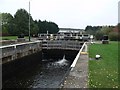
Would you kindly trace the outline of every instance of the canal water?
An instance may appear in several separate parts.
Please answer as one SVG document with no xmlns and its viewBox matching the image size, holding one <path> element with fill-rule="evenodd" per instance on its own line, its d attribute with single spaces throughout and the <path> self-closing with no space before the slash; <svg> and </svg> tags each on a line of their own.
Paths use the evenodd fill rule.
<svg viewBox="0 0 120 90">
<path fill-rule="evenodd" d="M 3 79 L 3 88 L 58 88 L 63 78 L 67 71 L 70 67 L 70 66 L 73 61 L 74 60 L 70 60 L 70 56 L 71 58 L 75 58 L 75 56 L 77 53 L 77 51 L 61 51 L 59 49 L 59 53 L 57 50 L 55 52 L 54 50 L 52 51 L 47 51 L 47 54 L 46 51 L 35 54 L 35 55 L 28 58 L 27 59 L 30 59 L 32 63 L 25 64 L 25 66 L 19 63 L 25 63 L 29 61 L 22 60 L 20 59 L 22 62 L 12 63 L 8 65 L 3 66 L 3 70 L 8 70 L 9 73 L 5 73 L 8 74 L 4 76 Z M 18 68 L 16 67 L 20 65 L 22 65 L 22 67 Z M 71 55 L 68 56 L 68 52 L 69 53 L 71 52 Z M 33 61 L 37 62 L 38 63 L 33 63 Z M 50 58 L 50 55 L 52 55 L 52 58 Z M 55 53 L 50 53 L 54 51 L 54 52 Z M 27 58 L 24 58 L 22 59 L 26 59 Z M 13 69 L 13 73 L 12 70 L 10 69 Z M 59 57 L 58 55 L 59 54 Z M 16 68 L 18 69 L 15 69 Z M 11 73 L 10 71 L 11 70 Z"/>
</svg>

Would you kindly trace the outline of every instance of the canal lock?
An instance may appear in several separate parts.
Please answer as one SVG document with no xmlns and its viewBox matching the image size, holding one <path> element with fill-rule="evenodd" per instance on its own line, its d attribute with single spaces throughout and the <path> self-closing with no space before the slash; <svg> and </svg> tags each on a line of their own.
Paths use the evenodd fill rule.
<svg viewBox="0 0 120 90">
<path fill-rule="evenodd" d="M 69 69 L 72 63 L 76 56 L 79 51 L 75 50 L 71 50 L 55 49 L 44 49 L 41 51 L 28 56 L 23 57 L 9 63 L 3 64 L 2 69 L 3 81 L 2 79 L 3 88 L 58 88 L 65 75 Z"/>
</svg>

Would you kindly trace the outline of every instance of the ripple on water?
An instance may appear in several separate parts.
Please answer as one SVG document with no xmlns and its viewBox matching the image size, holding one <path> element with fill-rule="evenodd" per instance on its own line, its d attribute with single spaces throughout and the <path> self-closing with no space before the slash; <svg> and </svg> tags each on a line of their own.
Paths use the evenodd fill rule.
<svg viewBox="0 0 120 90">
<path fill-rule="evenodd" d="M 29 67 L 29 69 L 24 69 L 24 71 L 18 74 L 12 78 L 8 79 L 9 80 L 4 83 L 4 87 L 15 87 L 19 88 L 23 87 L 26 88 L 24 87 L 28 88 L 26 87 L 33 88 L 57 88 L 61 81 L 63 77 L 70 65 L 70 61 L 66 60 L 64 56 L 63 59 L 55 60 L 49 59 L 52 61 L 56 61 L 54 62 L 45 62 L 50 60 L 43 60 L 43 61 L 42 65 L 38 63 L 35 67 Z"/>
</svg>

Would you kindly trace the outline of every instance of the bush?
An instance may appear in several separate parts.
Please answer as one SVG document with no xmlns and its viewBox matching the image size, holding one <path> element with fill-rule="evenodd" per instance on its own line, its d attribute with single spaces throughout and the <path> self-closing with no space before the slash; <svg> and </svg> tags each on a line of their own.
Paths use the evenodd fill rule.
<svg viewBox="0 0 120 90">
<path fill-rule="evenodd" d="M 103 34 L 104 36 L 103 32 L 99 31 L 97 31 L 95 35 L 97 41 L 98 40 L 102 40 Z"/>
<path fill-rule="evenodd" d="M 109 35 L 109 39 L 112 41 L 116 41 L 120 40 L 120 35 L 116 32 L 110 32 Z"/>
</svg>

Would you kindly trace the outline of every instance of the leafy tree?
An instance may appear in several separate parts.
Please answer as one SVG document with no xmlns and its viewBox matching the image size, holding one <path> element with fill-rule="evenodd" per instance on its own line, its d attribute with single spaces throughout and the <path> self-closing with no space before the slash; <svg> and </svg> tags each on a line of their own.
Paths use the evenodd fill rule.
<svg viewBox="0 0 120 90">
<path fill-rule="evenodd" d="M 47 33 L 47 31 L 50 33 L 57 33 L 59 30 L 58 25 L 53 22 L 49 22 L 45 20 L 45 21 L 38 20 L 38 21 L 39 22 L 35 21 L 37 23 L 39 30 L 38 32 L 41 33 Z"/>
<path fill-rule="evenodd" d="M 14 27 L 13 17 L 10 13 L 2 13 L 2 34 L 4 35 L 8 35 L 13 34 L 14 30 L 14 28 L 13 25 Z"/>
<path fill-rule="evenodd" d="M 89 34 L 95 35 L 97 31 L 98 31 L 103 27 L 101 26 L 88 26 L 85 28 L 85 32 Z"/>
<path fill-rule="evenodd" d="M 49 32 L 52 33 L 57 33 L 59 30 L 58 25 L 53 22 L 49 22 Z"/>
<path fill-rule="evenodd" d="M 92 26 L 87 26 L 85 29 L 85 31 L 87 31 L 92 30 Z"/>
<path fill-rule="evenodd" d="M 22 34 L 27 35 L 28 35 L 29 31 L 29 13 L 24 9 L 18 9 L 14 16 L 14 20 L 15 24 L 16 35 Z M 31 26 L 30 24 L 31 28 L 32 29 L 34 25 L 32 24 L 34 24 L 33 21 L 32 17 L 30 15 L 30 20 Z"/>
<path fill-rule="evenodd" d="M 100 30 L 96 32 L 95 36 L 97 40 L 102 40 L 103 34 L 104 36 L 103 32 L 101 32 Z"/>
<path fill-rule="evenodd" d="M 39 30 L 37 23 L 33 22 L 32 25 L 34 25 L 30 27 L 32 27 L 31 30 L 31 34 L 33 35 L 37 35 Z"/>
<path fill-rule="evenodd" d="M 29 13 L 24 9 L 18 9 L 14 16 L 14 17 L 9 13 L 2 13 L 3 18 L 2 23 L 2 31 L 3 35 L 18 35 L 22 34 L 27 35 L 29 34 Z M 30 32 L 32 36 L 33 34 L 36 35 L 39 33 L 46 33 L 48 31 L 50 33 L 57 33 L 59 30 L 58 25 L 53 22 L 49 22 L 45 20 L 46 21 L 40 21 L 42 20 L 37 21 L 36 19 L 35 22 L 32 18 L 32 16 L 30 16 Z"/>
<path fill-rule="evenodd" d="M 101 28 L 101 32 L 103 32 L 103 34 L 108 35 L 113 29 L 113 28 L 109 26 L 110 27 L 106 26 Z"/>
</svg>

